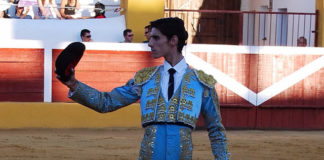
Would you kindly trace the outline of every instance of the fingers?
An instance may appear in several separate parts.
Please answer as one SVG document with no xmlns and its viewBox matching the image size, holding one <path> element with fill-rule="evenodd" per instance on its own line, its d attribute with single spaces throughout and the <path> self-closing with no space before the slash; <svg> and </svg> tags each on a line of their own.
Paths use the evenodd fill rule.
<svg viewBox="0 0 324 160">
<path fill-rule="evenodd" d="M 56 68 L 54 71 L 55 75 L 56 73 L 56 78 L 62 83 L 66 85 L 66 79 L 64 82 L 63 77 L 60 77 L 62 76 L 58 74 Z"/>
<path fill-rule="evenodd" d="M 71 68 L 70 73 L 71 73 L 68 79 L 67 80 L 65 76 L 64 79 L 61 75 L 57 74 L 56 68 L 54 71 L 56 74 L 56 78 L 63 84 L 70 88 L 75 88 L 76 83 L 77 81 L 75 77 L 75 72 L 74 68 Z"/>
<path fill-rule="evenodd" d="M 59 81 L 65 85 L 66 85 L 66 82 L 64 82 L 60 75 L 56 75 L 56 77 Z"/>
</svg>

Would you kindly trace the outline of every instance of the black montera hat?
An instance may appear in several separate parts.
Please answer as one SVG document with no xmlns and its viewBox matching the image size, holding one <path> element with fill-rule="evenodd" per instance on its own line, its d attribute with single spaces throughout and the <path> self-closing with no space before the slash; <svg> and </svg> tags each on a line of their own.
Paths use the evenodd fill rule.
<svg viewBox="0 0 324 160">
<path fill-rule="evenodd" d="M 82 43 L 78 42 L 74 42 L 70 44 L 60 53 L 56 60 L 55 67 L 56 67 L 55 72 L 59 75 L 61 80 L 65 82 L 69 80 L 72 74 L 71 71 L 72 68 L 76 68 L 75 67 L 78 63 L 83 55 L 83 54 L 85 50 L 85 45 Z"/>
</svg>

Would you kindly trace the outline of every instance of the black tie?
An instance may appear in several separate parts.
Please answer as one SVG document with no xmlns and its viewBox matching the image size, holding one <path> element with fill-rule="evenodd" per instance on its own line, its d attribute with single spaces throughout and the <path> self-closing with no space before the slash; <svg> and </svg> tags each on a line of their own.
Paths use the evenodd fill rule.
<svg viewBox="0 0 324 160">
<path fill-rule="evenodd" d="M 176 71 L 174 68 L 170 68 L 168 71 L 170 75 L 169 79 L 168 90 L 168 99 L 169 101 L 171 97 L 172 97 L 174 89 L 174 76 L 173 76 Z"/>
</svg>

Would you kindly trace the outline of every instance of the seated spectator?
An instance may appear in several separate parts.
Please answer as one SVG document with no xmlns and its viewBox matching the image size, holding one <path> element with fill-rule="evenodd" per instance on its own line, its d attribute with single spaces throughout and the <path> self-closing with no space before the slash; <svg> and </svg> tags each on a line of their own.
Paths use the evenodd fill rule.
<svg viewBox="0 0 324 160">
<path fill-rule="evenodd" d="M 94 17 L 90 16 L 83 16 L 82 19 L 97 18 L 106 18 L 105 13 L 105 5 L 99 2 L 97 2 L 94 7 L 94 11 L 95 15 Z"/>
<path fill-rule="evenodd" d="M 297 46 L 304 47 L 308 46 L 307 45 L 307 39 L 306 38 L 302 36 L 303 37 L 299 37 L 297 40 Z"/>
<path fill-rule="evenodd" d="M 18 0 L 1 0 L 3 1 L 0 5 L 1 12 L 2 11 L 4 11 L 0 13 L 0 17 L 3 18 L 10 18 L 14 16 L 15 14 L 16 9 L 16 5 L 18 2 Z"/>
<path fill-rule="evenodd" d="M 26 7 L 24 8 L 25 12 L 27 9 L 28 11 L 26 15 L 27 19 L 28 18 L 30 17 L 31 19 L 34 15 L 38 14 L 39 8 L 38 10 L 38 5 L 37 0 L 19 0 L 18 5 L 18 7 Z"/>
<path fill-rule="evenodd" d="M 2 11 L 0 11 L 0 18 L 10 18 L 6 13 L 6 11 L 4 10 Z"/>
<path fill-rule="evenodd" d="M 6 11 L 2 10 L 0 12 L 0 18 L 4 18 L 5 12 Z"/>
<path fill-rule="evenodd" d="M 82 29 L 84 30 L 81 30 L 80 34 L 82 42 L 92 42 L 93 40 L 91 38 L 90 30 L 86 29 Z"/>
<path fill-rule="evenodd" d="M 2 11 L 0 12 L 5 11 L 9 8 L 10 8 L 11 4 L 10 5 L 10 1 L 12 4 L 13 0 L 8 0 L 6 1 L 2 1 L 4 2 L 0 3 L 0 11 Z M 5 15 L 3 14 L 1 13 L 2 14 L 0 15 Z"/>
<path fill-rule="evenodd" d="M 14 15 L 10 18 L 23 19 L 32 19 L 32 18 L 29 14 L 28 16 L 29 9 L 30 11 L 30 6 L 23 7 L 18 5 L 18 1 L 16 1 L 15 4 L 16 4 L 15 9 L 16 7 L 15 15 Z"/>
<path fill-rule="evenodd" d="M 123 31 L 124 41 L 126 43 L 131 43 L 133 39 L 133 35 L 134 36 L 131 29 L 126 29 Z"/>
<path fill-rule="evenodd" d="M 54 0 L 38 0 L 38 4 L 39 10 L 38 14 L 35 15 L 35 19 L 40 19 L 38 18 L 45 19 L 56 19 L 54 18 L 62 19 L 61 15 L 58 10 L 57 8 L 56 1 Z"/>
<path fill-rule="evenodd" d="M 95 5 L 95 10 L 94 8 L 95 16 L 94 18 L 106 18 L 105 13 L 105 5 L 99 2 L 98 1 Z"/>
<path fill-rule="evenodd" d="M 9 17 L 6 11 L 8 9 L 4 8 L 0 8 L 1 9 L 0 12 L 0 18 L 10 18 L 10 15 Z"/>
<path fill-rule="evenodd" d="M 77 10 L 78 10 L 80 9 L 80 5 L 79 0 L 62 0 L 61 2 L 60 9 L 60 13 L 62 17 L 63 18 L 67 19 L 71 19 L 75 18 L 76 9 Z"/>
<path fill-rule="evenodd" d="M 146 39 L 146 40 L 142 42 L 144 43 L 148 43 L 149 41 L 149 40 L 151 29 L 150 25 L 146 25 L 148 26 L 145 26 L 144 30 L 145 29 L 144 37 L 145 35 Z"/>
</svg>

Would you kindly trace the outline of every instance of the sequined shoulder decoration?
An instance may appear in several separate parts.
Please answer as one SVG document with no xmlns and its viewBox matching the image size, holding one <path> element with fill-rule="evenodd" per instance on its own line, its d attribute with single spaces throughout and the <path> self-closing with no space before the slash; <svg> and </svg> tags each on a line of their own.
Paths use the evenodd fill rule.
<svg viewBox="0 0 324 160">
<path fill-rule="evenodd" d="M 135 82 L 137 85 L 141 85 L 145 83 L 151 78 L 152 78 L 152 77 L 158 69 L 160 67 L 155 66 L 154 67 L 150 67 L 144 68 L 136 73 L 134 78 Z"/>
<path fill-rule="evenodd" d="M 200 70 L 194 70 L 195 73 L 199 81 L 203 84 L 210 88 L 213 88 L 215 86 L 216 82 L 216 81 L 213 77 L 212 75 L 207 75 L 209 74 L 204 73 L 204 71 Z"/>
</svg>

